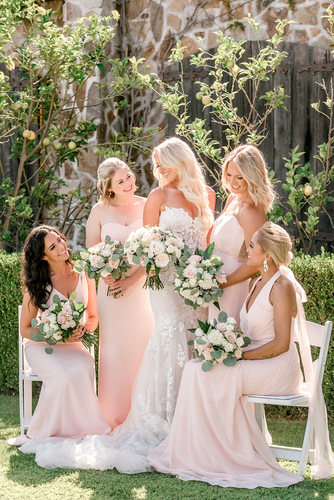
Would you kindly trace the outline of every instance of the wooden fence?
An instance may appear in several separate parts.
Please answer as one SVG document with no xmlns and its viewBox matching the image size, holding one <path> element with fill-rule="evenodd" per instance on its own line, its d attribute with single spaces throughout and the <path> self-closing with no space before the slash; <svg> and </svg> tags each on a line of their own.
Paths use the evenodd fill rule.
<svg viewBox="0 0 334 500">
<path fill-rule="evenodd" d="M 330 88 L 334 67 L 334 58 L 330 51 L 306 45 L 285 42 L 280 46 L 280 50 L 287 52 L 288 56 L 271 76 L 269 81 L 262 84 L 261 92 L 275 88 L 280 84 L 284 86 L 285 92 L 290 97 L 286 99 L 287 111 L 283 109 L 274 110 L 267 120 L 267 126 L 268 136 L 260 147 L 267 160 L 269 167 L 274 169 L 276 178 L 281 181 L 285 179 L 284 157 L 288 156 L 290 150 L 299 145 L 299 151 L 304 151 L 305 155 L 301 159 L 302 164 L 309 161 L 314 172 L 318 171 L 321 166 L 319 162 L 313 158 L 317 151 L 317 145 L 327 142 L 328 136 L 328 120 L 312 108 L 311 104 L 325 99 L 325 94 L 317 83 L 323 81 Z M 191 103 L 189 110 L 191 120 L 197 117 L 206 119 L 206 130 L 211 129 L 213 138 L 219 142 L 222 146 L 226 144 L 223 127 L 214 122 L 208 108 L 203 111 L 201 101 L 196 100 L 196 94 L 199 90 L 199 86 L 194 82 L 203 81 L 208 84 L 212 84 L 212 78 L 207 71 L 198 69 L 191 65 L 189 58 L 184 61 L 184 87 Z M 314 249 L 319 250 L 322 245 L 330 250 L 334 241 L 334 232 L 329 216 L 322 216 Z M 165 82 L 178 81 L 180 72 L 178 64 L 176 63 L 165 71 L 163 78 Z M 258 51 L 258 42 L 249 41 L 244 44 L 245 53 L 242 60 L 256 55 Z M 240 92 L 235 101 L 235 105 L 241 113 L 246 115 L 248 105 Z M 167 132 L 168 136 L 175 135 L 176 120 L 167 114 L 168 127 Z M 334 220 L 334 204 L 328 204 L 327 210 Z M 277 189 L 281 197 L 287 196 L 278 183 Z M 252 83 L 247 89 L 252 97 Z M 264 46 L 266 42 L 260 42 L 260 47 Z"/>
</svg>

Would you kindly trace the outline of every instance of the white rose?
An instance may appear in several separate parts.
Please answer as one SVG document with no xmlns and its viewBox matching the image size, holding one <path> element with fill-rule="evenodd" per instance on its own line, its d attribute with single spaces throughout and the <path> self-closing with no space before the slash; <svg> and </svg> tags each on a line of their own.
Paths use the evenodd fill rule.
<svg viewBox="0 0 334 500">
<path fill-rule="evenodd" d="M 151 243 L 152 239 L 152 235 L 148 232 L 144 234 L 142 238 L 142 245 L 145 246 L 149 246 Z"/>
<path fill-rule="evenodd" d="M 165 245 L 160 241 L 152 241 L 149 246 L 149 251 L 156 255 L 157 255 L 161 254 L 165 252 Z"/>
<path fill-rule="evenodd" d="M 179 278 L 176 278 L 175 281 L 175 283 L 174 283 L 176 287 L 177 287 L 181 286 L 182 282 Z"/>
<path fill-rule="evenodd" d="M 50 330 L 50 326 L 48 324 L 44 324 L 43 331 L 45 333 L 46 333 Z"/>
<path fill-rule="evenodd" d="M 219 330 L 219 331 L 223 333 L 226 332 L 226 324 L 224 323 L 219 323 L 218 322 L 217 327 Z"/>
<path fill-rule="evenodd" d="M 56 333 L 53 334 L 53 338 L 58 341 L 62 340 L 62 336 L 61 333 L 56 332 Z"/>
<path fill-rule="evenodd" d="M 100 274 L 100 276 L 106 278 L 108 276 L 109 276 L 110 273 L 104 269 Z"/>
<path fill-rule="evenodd" d="M 207 347 L 203 350 L 202 354 L 204 355 L 205 360 L 208 360 L 213 361 L 212 357 L 211 356 L 212 349 L 208 347 Z"/>
<path fill-rule="evenodd" d="M 186 299 L 190 299 L 191 295 L 190 291 L 187 289 L 185 290 L 181 290 L 180 292 L 181 296 L 182 296 Z"/>
<path fill-rule="evenodd" d="M 199 282 L 199 286 L 205 290 L 211 289 L 213 285 L 211 278 L 209 279 L 201 279 Z"/>
<path fill-rule="evenodd" d="M 112 255 L 113 253 L 113 249 L 109 247 L 106 246 L 101 252 L 101 255 L 105 257 L 108 257 Z"/>
<path fill-rule="evenodd" d="M 49 320 L 49 316 L 52 316 L 50 315 L 48 310 L 44 310 L 41 315 L 41 321 L 44 323 L 51 321 Z"/>
<path fill-rule="evenodd" d="M 76 324 L 77 323 L 73 320 L 69 321 L 69 327 L 71 328 L 75 328 Z"/>
<path fill-rule="evenodd" d="M 242 350 L 238 349 L 239 350 L 236 350 L 234 354 L 236 355 L 234 356 L 238 359 L 241 359 L 242 357 Z"/>
<path fill-rule="evenodd" d="M 195 335 L 196 337 L 200 337 L 204 335 L 204 333 L 201 328 L 198 327 L 195 331 Z"/>
<path fill-rule="evenodd" d="M 197 301 L 197 305 L 202 306 L 204 301 L 203 302 L 203 298 L 202 297 L 198 297 L 196 303 Z"/>
<path fill-rule="evenodd" d="M 227 282 L 226 274 L 225 273 L 218 274 L 215 275 L 215 276 L 219 284 L 222 284 Z"/>
<path fill-rule="evenodd" d="M 188 260 L 189 264 L 194 265 L 195 265 L 201 261 L 201 256 L 197 255 L 193 255 L 191 256 L 190 256 Z"/>
<path fill-rule="evenodd" d="M 223 337 L 221 333 L 217 329 L 213 329 L 208 333 L 207 337 L 210 342 L 215 345 L 221 345 L 223 340 Z"/>
<path fill-rule="evenodd" d="M 242 347 L 244 345 L 244 341 L 243 337 L 239 336 L 241 337 L 239 337 L 235 340 L 237 341 L 235 342 L 238 347 Z"/>
<path fill-rule="evenodd" d="M 170 244 L 170 245 L 167 246 L 166 251 L 166 252 L 170 254 L 174 254 L 176 252 L 177 248 L 174 246 Z"/>
<path fill-rule="evenodd" d="M 221 350 L 221 357 L 216 361 L 219 363 L 223 363 L 224 359 L 226 359 L 228 355 L 227 354 L 226 352 L 222 352 Z"/>
<path fill-rule="evenodd" d="M 57 315 L 54 313 L 52 313 L 48 315 L 48 322 L 52 323 L 56 323 L 57 319 Z"/>
<path fill-rule="evenodd" d="M 212 265 L 211 261 L 209 260 L 211 259 L 206 259 L 202 261 L 202 265 L 203 264 L 207 267 L 211 267 Z"/>
<path fill-rule="evenodd" d="M 72 314 L 72 309 L 69 303 L 68 302 L 64 304 L 62 308 L 62 313 L 66 315 Z"/>
<path fill-rule="evenodd" d="M 225 340 L 223 340 L 222 343 L 222 345 L 225 351 L 228 352 L 233 352 L 234 348 L 234 346 L 232 344 Z"/>
<path fill-rule="evenodd" d="M 116 259 L 118 260 L 114 261 L 111 259 L 109 259 L 108 262 L 109 266 L 113 269 L 116 269 L 118 267 L 120 260 L 121 259 Z"/>
<path fill-rule="evenodd" d="M 231 324 L 226 324 L 226 331 L 229 332 L 233 332 L 234 328 L 235 327 Z"/>
<path fill-rule="evenodd" d="M 162 253 L 158 255 L 157 255 L 155 259 L 155 265 L 160 268 L 166 267 L 168 264 L 170 260 L 167 254 L 166 253 Z"/>
<path fill-rule="evenodd" d="M 195 276 L 196 276 L 197 271 L 196 267 L 190 264 L 184 269 L 183 274 L 183 276 L 187 278 L 191 278 Z"/>
<path fill-rule="evenodd" d="M 191 287 L 195 287 L 197 283 L 197 281 L 196 277 L 192 277 L 194 278 L 190 278 L 189 283 Z"/>
<path fill-rule="evenodd" d="M 161 241 L 162 237 L 162 235 L 158 232 L 154 232 L 152 236 L 152 240 L 157 241 Z"/>
<path fill-rule="evenodd" d="M 236 324 L 236 321 L 234 317 L 228 317 L 226 322 L 229 324 L 233 324 L 232 325 Z"/>
</svg>

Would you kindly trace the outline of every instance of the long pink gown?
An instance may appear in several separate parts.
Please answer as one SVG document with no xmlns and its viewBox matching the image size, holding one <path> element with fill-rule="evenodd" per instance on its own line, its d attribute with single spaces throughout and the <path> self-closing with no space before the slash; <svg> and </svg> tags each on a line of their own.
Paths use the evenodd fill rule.
<svg viewBox="0 0 334 500">
<path fill-rule="evenodd" d="M 32 440 L 45 440 L 52 437 L 67 438 L 75 438 L 98 434 L 107 434 L 111 431 L 105 419 L 94 389 L 95 364 L 91 355 L 81 342 L 71 343 L 59 343 L 53 346 L 53 354 L 47 354 L 44 349 L 49 346 L 45 342 L 27 341 L 25 348 L 26 358 L 31 368 L 43 381 L 40 396 L 26 436 Z M 88 289 L 86 277 L 80 275 L 76 289 L 77 295 L 76 301 L 88 302 Z M 47 303 L 51 305 L 53 301 L 53 297 L 56 293 L 62 300 L 67 298 L 54 288 Z M 22 451 L 29 450 L 28 443 L 21 448 Z"/>
<path fill-rule="evenodd" d="M 224 263 L 223 269 L 228 276 L 232 273 L 245 261 L 246 253 L 245 251 L 244 232 L 237 219 L 234 215 L 227 215 L 223 212 L 219 217 L 214 224 L 211 236 L 211 242 L 215 243 L 214 253 L 220 257 Z M 249 280 L 245 280 L 240 283 L 224 288 L 223 296 L 219 298 L 220 310 L 225 312 L 230 316 L 235 317 L 238 326 L 240 322 L 239 314 L 243 303 L 248 293 Z M 209 304 L 209 320 L 218 318 L 219 311 L 213 304 Z"/>
<path fill-rule="evenodd" d="M 152 333 L 154 324 L 149 295 L 149 291 L 143 288 L 145 276 L 121 297 L 116 299 L 111 296 L 107 296 L 107 285 L 100 278 L 98 290 L 98 307 L 100 340 L 99 345 L 99 373 L 98 398 L 108 423 L 112 429 L 124 422 L 130 410 L 132 389 L 139 368 L 144 354 L 147 343 Z M 112 240 L 119 240 L 123 245 L 131 232 L 136 230 L 142 226 L 142 218 L 127 226 L 116 223 L 107 223 L 102 226 L 101 237 L 102 242 L 108 234 Z"/>
<path fill-rule="evenodd" d="M 209 372 L 202 372 L 200 360 L 189 361 L 184 370 L 174 418 L 169 435 L 158 447 L 150 451 L 148 460 L 157 471 L 174 475 L 184 480 L 197 480 L 224 487 L 250 488 L 287 486 L 299 482 L 300 478 L 279 466 L 257 424 L 251 406 L 247 402 L 247 394 L 257 394 L 278 395 L 298 392 L 302 379 L 298 354 L 292 338 L 288 351 L 274 358 L 259 360 L 240 360 L 233 368 L 218 364 Z M 278 271 L 261 291 L 247 313 L 245 301 L 241 311 L 241 327 L 250 337 L 252 341 L 250 348 L 256 348 L 274 339 L 273 308 L 269 301 L 269 294 L 274 283 L 282 273 Z"/>
</svg>

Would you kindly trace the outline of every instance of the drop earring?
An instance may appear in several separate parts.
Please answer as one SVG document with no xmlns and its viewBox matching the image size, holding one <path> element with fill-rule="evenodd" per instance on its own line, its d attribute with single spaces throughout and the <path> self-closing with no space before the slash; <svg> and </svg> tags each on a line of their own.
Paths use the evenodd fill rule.
<svg viewBox="0 0 334 500">
<path fill-rule="evenodd" d="M 268 264 L 266 259 L 264 259 L 263 264 L 264 272 L 268 272 L 269 269 Z"/>
</svg>

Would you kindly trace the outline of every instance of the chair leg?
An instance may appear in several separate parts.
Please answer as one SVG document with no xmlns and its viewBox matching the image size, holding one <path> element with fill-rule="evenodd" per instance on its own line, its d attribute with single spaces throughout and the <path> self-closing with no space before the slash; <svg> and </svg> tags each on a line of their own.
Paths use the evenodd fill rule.
<svg viewBox="0 0 334 500">
<path fill-rule="evenodd" d="M 23 385 L 24 381 L 20 378 L 19 383 L 19 403 L 20 423 L 20 434 L 23 435 L 24 435 L 24 410 L 23 393 L 24 395 Z"/>
<path fill-rule="evenodd" d="M 26 418 L 31 418 L 32 416 L 32 381 L 30 380 L 24 380 L 23 384 L 24 388 L 23 395 L 23 417 Z"/>
<path fill-rule="evenodd" d="M 309 414 L 306 426 L 303 443 L 301 451 L 300 460 L 297 475 L 299 476 L 303 476 L 305 472 L 307 462 L 309 457 L 309 453 L 311 445 L 311 441 L 313 440 L 313 436 L 314 426 L 313 421 L 311 421 L 310 415 L 310 411 L 309 409 Z"/>
<path fill-rule="evenodd" d="M 264 405 L 261 403 L 254 403 L 254 412 L 257 423 L 263 434 L 265 431 L 265 426 L 266 428 L 265 422 L 265 418 Z"/>
</svg>

